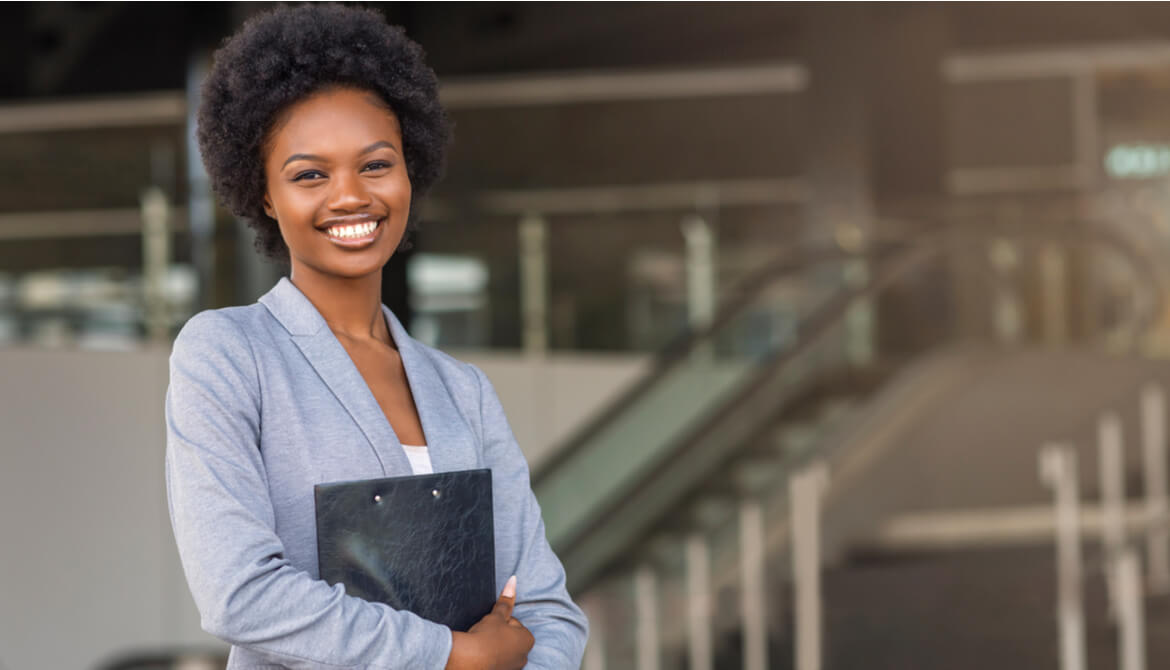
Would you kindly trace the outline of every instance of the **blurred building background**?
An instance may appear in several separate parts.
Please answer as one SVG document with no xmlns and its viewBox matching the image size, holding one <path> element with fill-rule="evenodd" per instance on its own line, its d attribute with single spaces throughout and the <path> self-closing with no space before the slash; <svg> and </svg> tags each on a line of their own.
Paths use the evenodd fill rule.
<svg viewBox="0 0 1170 670">
<path fill-rule="evenodd" d="M 1170 662 L 1164 400 L 1170 337 L 1170 6 L 1155 3 L 681 4 L 370 3 L 425 47 L 457 129 L 447 178 L 429 200 L 415 248 L 387 266 L 383 297 L 418 338 L 480 365 L 494 381 L 531 464 L 549 535 L 593 624 L 587 669 L 1006 668 L 1160 667 Z M 162 479 L 163 407 L 170 339 L 194 312 L 253 301 L 275 284 L 279 271 L 252 250 L 252 232 L 214 203 L 190 138 L 198 85 L 216 45 L 265 3 L 112 3 L 7 3 L 0 11 L 0 546 L 0 669 L 170 667 L 168 657 L 216 658 L 224 647 L 202 632 L 173 548 Z"/>
</svg>

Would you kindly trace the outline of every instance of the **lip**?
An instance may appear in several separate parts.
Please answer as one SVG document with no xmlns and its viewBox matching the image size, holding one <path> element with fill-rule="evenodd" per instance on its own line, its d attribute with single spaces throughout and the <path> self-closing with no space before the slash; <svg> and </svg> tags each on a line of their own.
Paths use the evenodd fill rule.
<svg viewBox="0 0 1170 670">
<path fill-rule="evenodd" d="M 351 249 L 364 247 L 373 243 L 380 234 L 386 219 L 376 219 L 364 218 L 351 221 L 333 221 L 328 225 L 319 230 L 329 241 L 338 246 Z M 376 227 L 367 235 L 362 237 L 348 238 L 338 238 L 331 236 L 328 232 L 329 228 L 336 225 L 345 225 L 369 222 L 371 220 L 376 220 Z"/>
</svg>

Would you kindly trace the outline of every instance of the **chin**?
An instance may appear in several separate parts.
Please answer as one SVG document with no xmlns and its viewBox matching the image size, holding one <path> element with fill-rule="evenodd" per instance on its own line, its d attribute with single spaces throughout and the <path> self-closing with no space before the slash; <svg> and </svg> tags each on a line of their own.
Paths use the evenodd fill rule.
<svg viewBox="0 0 1170 670">
<path fill-rule="evenodd" d="M 380 254 L 376 256 L 370 254 L 354 255 L 350 259 L 331 257 L 332 253 L 310 260 L 300 260 L 297 264 L 306 267 L 311 273 L 322 276 L 349 279 L 359 279 L 380 273 L 393 254 Z"/>
</svg>

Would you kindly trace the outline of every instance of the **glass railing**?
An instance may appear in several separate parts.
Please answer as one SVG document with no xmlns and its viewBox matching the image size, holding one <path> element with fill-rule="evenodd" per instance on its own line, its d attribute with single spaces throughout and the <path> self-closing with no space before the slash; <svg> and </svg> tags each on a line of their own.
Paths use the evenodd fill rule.
<svg viewBox="0 0 1170 670">
<path fill-rule="evenodd" d="M 1115 236 L 1090 227 L 1054 232 L 1039 226 L 1026 231 L 954 230 L 898 243 L 864 255 L 811 259 L 801 265 L 788 258 L 756 276 L 754 289 L 722 312 L 709 329 L 691 335 L 662 357 L 657 370 L 568 445 L 568 451 L 535 478 L 550 535 L 564 561 L 572 586 L 596 625 L 584 666 L 688 668 L 694 658 L 709 659 L 715 668 L 761 668 L 758 658 L 790 656 L 790 610 L 790 477 L 799 469 L 830 456 L 838 434 L 892 375 L 944 345 L 975 340 L 997 347 L 1088 346 L 1114 351 L 1157 350 L 1165 334 L 1163 289 L 1158 269 L 1144 251 Z M 769 330 L 761 325 L 776 284 L 827 276 L 817 268 L 850 278 L 800 311 L 797 324 Z M 934 301 L 914 294 L 925 282 L 941 282 L 969 308 L 945 310 L 946 321 L 933 338 L 898 338 L 899 334 L 937 315 Z M 882 306 L 896 296 L 887 312 L 911 317 L 881 324 Z M 882 347 L 883 337 L 898 346 Z"/>
<path fill-rule="evenodd" d="M 536 476 L 536 492 L 541 501 L 548 537 L 561 553 L 572 576 L 581 577 L 600 567 L 619 546 L 636 538 L 652 520 L 676 504 L 676 498 L 721 465 L 726 444 L 746 440 L 762 417 L 752 416 L 754 412 L 770 413 L 783 402 L 796 402 L 817 384 L 825 372 L 849 367 L 856 356 L 854 340 L 867 340 L 870 321 L 852 316 L 871 307 L 867 300 L 874 292 L 930 258 L 931 248 L 917 245 L 886 249 L 868 255 L 826 254 L 814 261 L 775 264 L 769 274 L 752 279 L 759 287 L 728 308 L 710 328 L 683 342 L 666 355 L 655 373 L 612 406 L 609 413 L 567 447 Z M 779 286 L 828 276 L 858 277 L 847 270 L 860 262 L 874 265 L 875 271 L 832 289 L 803 292 L 814 297 L 798 305 L 787 319 L 776 319 L 777 304 L 791 311 L 792 303 Z M 729 421 L 728 407 L 739 407 L 744 416 Z"/>
<path fill-rule="evenodd" d="M 628 585 L 612 584 L 606 589 L 636 589 L 630 556 L 637 562 L 664 527 L 674 543 L 683 529 L 706 528 L 716 538 L 737 528 L 733 517 L 699 522 L 696 507 L 720 500 L 732 511 L 748 496 L 762 506 L 765 519 L 783 518 L 787 503 L 786 478 L 794 467 L 826 448 L 820 438 L 848 419 L 850 403 L 858 403 L 904 365 L 943 345 L 976 339 L 999 346 L 1092 343 L 1114 351 L 1150 346 L 1164 331 L 1150 326 L 1162 315 L 1162 288 L 1153 262 L 1123 239 L 1086 226 L 1065 226 L 1055 231 L 1040 224 L 1024 231 L 959 228 L 872 244 L 866 253 L 849 254 L 836 250 L 783 258 L 746 280 L 737 300 L 725 306 L 709 327 L 683 338 L 662 355 L 654 371 L 599 416 L 533 477 L 550 540 L 564 560 L 572 587 L 580 593 L 616 571 Z M 711 556 L 715 579 L 737 584 L 735 551 Z M 817 282 L 816 290 L 796 291 L 810 297 L 793 308 L 786 286 Z M 769 522 L 767 546 L 775 549 L 780 527 Z"/>
</svg>

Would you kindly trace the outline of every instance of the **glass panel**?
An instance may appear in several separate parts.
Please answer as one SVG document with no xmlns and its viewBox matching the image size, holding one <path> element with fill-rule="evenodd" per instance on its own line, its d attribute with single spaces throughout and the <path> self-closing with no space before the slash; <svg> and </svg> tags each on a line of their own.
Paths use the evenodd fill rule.
<svg viewBox="0 0 1170 670">
<path fill-rule="evenodd" d="M 144 333 L 144 301 L 141 274 L 117 266 L 74 270 L 54 269 L 0 276 L 0 344 L 14 344 L 22 342 L 44 347 L 71 347 L 110 350 L 128 350 L 140 346 Z M 164 284 L 164 294 L 169 305 L 169 321 L 173 330 L 193 314 L 196 284 L 194 268 L 186 264 L 170 266 Z"/>
<path fill-rule="evenodd" d="M 458 255 L 416 254 L 408 261 L 407 278 L 414 312 L 411 327 L 414 336 L 430 346 L 465 348 L 483 345 L 487 341 L 490 327 L 490 314 L 487 288 L 489 281 L 487 264 L 474 257 Z"/>
<path fill-rule="evenodd" d="M 683 537 L 672 535 L 655 543 L 653 553 L 657 570 L 659 639 L 661 648 L 660 661 L 660 670 L 684 670 L 688 667 L 689 599 L 687 577 L 686 552 Z"/>
<path fill-rule="evenodd" d="M 620 494 L 623 488 L 643 475 L 676 444 L 721 407 L 724 401 L 759 371 L 759 363 L 785 352 L 793 345 L 795 325 L 828 303 L 821 296 L 830 292 L 787 277 L 777 281 L 779 285 L 796 282 L 786 290 L 761 290 L 718 329 L 713 346 L 701 345 L 669 367 L 646 392 L 630 400 L 629 404 L 574 452 L 565 463 L 539 482 L 537 490 L 549 535 L 554 544 L 572 534 L 603 501 Z M 820 357 L 789 366 L 785 374 L 794 375 L 794 381 L 816 367 L 843 365 L 844 349 L 838 329 L 834 339 L 820 343 L 817 352 L 808 355 Z M 839 261 L 826 265 L 841 276 L 845 264 Z"/>
</svg>

